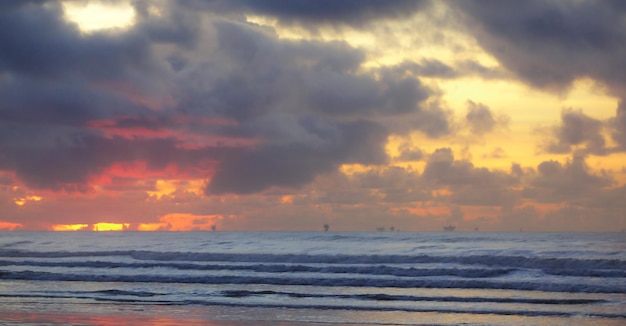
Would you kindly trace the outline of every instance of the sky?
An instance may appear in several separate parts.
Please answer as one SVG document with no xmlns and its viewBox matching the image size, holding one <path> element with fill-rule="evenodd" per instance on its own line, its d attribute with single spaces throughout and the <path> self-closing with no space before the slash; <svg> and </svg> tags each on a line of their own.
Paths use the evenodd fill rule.
<svg viewBox="0 0 626 326">
<path fill-rule="evenodd" d="M 327 223 L 332 231 L 371 231 L 381 228 L 409 231 L 439 231 L 452 224 L 460 231 L 621 231 L 626 229 L 626 1 L 548 0 L 541 1 L 317 0 L 62 1 L 8 0 L 0 4 L 0 230 L 182 231 L 201 230 L 317 231 Z"/>
</svg>

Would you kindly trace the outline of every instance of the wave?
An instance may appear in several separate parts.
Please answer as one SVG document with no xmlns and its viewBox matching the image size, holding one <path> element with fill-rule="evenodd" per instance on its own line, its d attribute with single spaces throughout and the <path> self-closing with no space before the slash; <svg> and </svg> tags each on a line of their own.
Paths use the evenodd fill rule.
<svg viewBox="0 0 626 326">
<path fill-rule="evenodd" d="M 358 274 L 405 277 L 450 276 L 455 276 L 467 278 L 489 278 L 507 275 L 515 269 L 447 268 L 411 268 L 383 266 L 348 266 L 344 265 L 338 266 L 314 266 L 298 264 L 293 265 L 277 264 L 231 265 L 218 264 L 218 265 L 170 263 L 131 263 L 100 261 L 79 261 L 63 262 L 39 261 L 0 261 L 0 266 L 27 266 L 50 267 L 85 268 L 168 268 L 180 270 L 201 271 L 221 271 L 225 270 L 236 271 L 247 271 L 271 273 L 316 273 L 339 274 Z"/>
<path fill-rule="evenodd" d="M 487 278 L 503 276 L 519 269 L 509 268 L 433 268 L 398 267 L 380 265 L 370 266 L 364 265 L 314 266 L 298 264 L 280 264 L 226 265 L 222 264 L 214 265 L 191 263 L 132 263 L 101 261 L 64 261 L 60 262 L 46 261 L 21 261 L 5 260 L 0 262 L 0 266 L 25 266 L 83 268 L 168 268 L 180 270 L 210 271 L 231 270 L 276 273 L 296 273 L 300 272 L 315 273 L 384 275 L 402 277 L 455 276 L 469 278 Z M 546 269 L 541 271 L 549 275 L 562 276 L 585 277 L 621 278 L 626 278 L 626 270 L 580 269 Z"/>
<path fill-rule="evenodd" d="M 367 294 L 317 294 L 288 292 L 270 291 L 229 290 L 221 292 L 224 296 L 238 298 L 254 296 L 267 295 L 283 296 L 293 298 L 316 298 L 339 299 L 351 299 L 371 301 L 403 301 L 418 302 L 422 301 L 437 302 L 481 303 L 485 302 L 494 303 L 513 303 L 530 304 L 553 305 L 569 305 L 592 304 L 605 303 L 609 301 L 601 299 L 561 299 L 539 298 L 523 298 L 519 297 L 515 298 L 487 297 L 464 297 L 442 296 L 423 296 L 401 295 L 392 295 L 379 293 Z"/>
<path fill-rule="evenodd" d="M 200 276 L 148 275 L 82 274 L 24 271 L 0 271 L 0 279 L 9 280 L 73 281 L 94 282 L 171 283 L 224 284 L 246 284 L 316 286 L 339 287 L 364 287 L 381 288 L 385 287 L 400 288 L 452 288 L 475 289 L 499 289 L 556 292 L 585 293 L 626 293 L 626 287 L 620 287 L 615 285 L 574 283 L 545 283 L 540 280 L 530 281 L 507 281 L 451 279 L 417 279 L 395 278 L 384 279 L 378 278 L 334 278 L 312 277 L 300 278 L 289 275 L 285 277 L 249 276 L 237 276 L 233 275 L 223 276 Z"/>
<path fill-rule="evenodd" d="M 245 307 L 280 308 L 334 310 L 373 311 L 433 312 L 441 313 L 492 315 L 543 317 L 576 317 L 581 316 L 592 318 L 601 318 L 622 319 L 626 318 L 626 314 L 594 312 L 581 314 L 576 312 L 562 311 L 524 309 L 517 310 L 507 309 L 472 309 L 444 308 L 440 307 L 434 308 L 429 308 L 413 306 L 391 306 L 351 304 L 341 305 L 334 305 L 305 303 L 296 303 L 287 300 L 279 301 L 275 300 L 271 303 L 250 302 L 246 301 L 224 301 L 217 298 L 210 300 L 181 300 L 177 301 L 171 300 L 147 300 L 139 298 L 93 297 L 87 294 L 74 296 L 70 295 L 54 294 L 24 295 L 20 293 L 11 295 L 0 295 L 0 297 L 35 298 L 64 299 L 81 299 L 122 303 L 130 304 L 171 305 L 218 306 Z M 425 297 L 423 301 L 454 302 L 480 302 L 471 300 L 480 298 L 453 298 L 459 301 L 453 301 L 448 298 Z M 563 304 L 580 304 L 564 302 Z M 527 303 L 520 299 L 521 303 Z M 494 302 L 509 303 L 501 301 Z"/>
<path fill-rule="evenodd" d="M 92 291 L 87 293 L 104 294 L 104 295 L 121 296 L 126 296 L 147 297 L 152 297 L 162 295 L 164 295 L 160 293 L 156 293 L 145 291 L 132 291 L 124 290 L 110 289 L 112 290 L 108 290 Z M 78 292 L 81 293 L 83 292 Z"/>
<path fill-rule="evenodd" d="M 626 271 L 626 261 L 618 259 L 587 259 L 496 255 L 435 256 L 431 255 L 335 255 L 285 254 L 250 254 L 216 253 L 182 252 L 164 252 L 131 250 L 113 251 L 80 251 L 76 252 L 60 251 L 43 252 L 14 250 L 1 250 L 0 257 L 8 258 L 71 258 L 123 256 L 142 261 L 159 261 L 178 262 L 182 261 L 197 262 L 230 262 L 253 263 L 285 263 L 296 264 L 301 263 L 338 264 L 405 264 L 452 263 L 457 264 L 512 268 L 524 268 L 558 270 L 615 270 Z"/>
</svg>

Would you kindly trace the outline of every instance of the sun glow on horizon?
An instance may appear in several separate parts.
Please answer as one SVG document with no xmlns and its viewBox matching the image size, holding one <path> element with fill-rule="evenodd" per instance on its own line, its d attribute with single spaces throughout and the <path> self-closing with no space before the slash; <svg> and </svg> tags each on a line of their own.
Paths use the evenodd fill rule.
<svg viewBox="0 0 626 326">
<path fill-rule="evenodd" d="M 55 231 L 81 231 L 86 230 L 89 226 L 89 224 L 58 224 L 52 226 L 52 230 Z"/>
<path fill-rule="evenodd" d="M 0 230 L 11 231 L 17 230 L 23 228 L 23 225 L 19 223 L 4 222 L 0 221 Z"/>
<path fill-rule="evenodd" d="M 101 222 L 94 224 L 57 224 L 52 226 L 52 231 L 92 231 L 96 232 L 115 231 L 125 231 L 130 229 L 130 223 L 115 223 Z"/>
<path fill-rule="evenodd" d="M 80 224 L 57 224 L 52 226 L 51 231 L 88 231 L 99 232 L 114 231 L 118 232 L 125 231 L 202 231 L 216 230 L 218 222 L 225 218 L 220 215 L 199 215 L 183 213 L 171 213 L 163 215 L 159 219 L 160 222 L 148 223 L 122 223 L 100 222 L 93 224 L 82 223 Z M 0 230 L 4 226 L 0 222 Z M 12 228 L 21 227 L 19 226 L 12 226 Z"/>
<path fill-rule="evenodd" d="M 127 230 L 130 226 L 130 224 L 126 223 L 110 223 L 103 222 L 99 223 L 95 223 L 93 227 L 93 231 L 122 231 Z"/>
</svg>

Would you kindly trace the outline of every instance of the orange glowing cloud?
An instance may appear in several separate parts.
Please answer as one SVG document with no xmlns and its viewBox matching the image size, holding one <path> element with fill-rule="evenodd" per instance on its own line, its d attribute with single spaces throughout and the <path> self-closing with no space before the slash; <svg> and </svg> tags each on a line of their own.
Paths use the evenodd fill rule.
<svg viewBox="0 0 626 326">
<path fill-rule="evenodd" d="M 211 230 L 213 226 L 215 226 L 217 222 L 224 218 L 220 215 L 200 215 L 188 214 L 172 213 L 161 217 L 160 220 L 162 225 L 169 231 L 180 231 L 203 230 Z"/>
<path fill-rule="evenodd" d="M 210 133 L 205 133 L 207 128 L 201 127 L 214 126 L 233 126 L 237 125 L 237 121 L 219 118 L 197 117 L 181 116 L 168 118 L 164 120 L 157 118 L 144 117 L 140 118 L 129 116 L 122 116 L 111 119 L 97 120 L 87 122 L 86 127 L 101 131 L 107 138 L 120 137 L 127 139 L 134 139 L 139 137 L 148 138 L 168 138 L 175 139 L 180 143 L 176 146 L 183 149 L 199 149 L 207 147 L 248 147 L 257 145 L 259 140 L 253 138 L 228 136 Z M 204 130 L 204 133 L 196 133 L 189 130 L 189 126 L 195 126 Z"/>
<path fill-rule="evenodd" d="M 139 184 L 143 187 L 148 183 L 154 182 L 155 186 L 149 186 L 156 191 L 161 191 L 157 186 L 164 186 L 165 183 L 172 182 L 172 180 L 178 180 L 193 181 L 197 183 L 197 179 L 202 179 L 212 174 L 213 164 L 211 162 L 199 163 L 194 168 L 184 169 L 179 168 L 176 164 L 172 163 L 158 169 L 151 169 L 147 161 L 134 161 L 130 162 L 121 162 L 115 163 L 97 175 L 93 175 L 89 180 L 90 184 L 96 186 L 110 186 L 115 189 L 115 186 L 128 187 L 133 188 Z M 161 184 L 157 184 L 160 180 Z"/>
<path fill-rule="evenodd" d="M 15 204 L 19 206 L 22 206 L 29 202 L 36 202 L 42 200 L 42 197 L 34 195 L 29 195 L 31 196 L 26 196 L 15 198 L 13 199 Z"/>
<path fill-rule="evenodd" d="M 140 136 L 147 137 L 158 137 L 162 138 L 175 136 L 176 134 L 174 131 L 160 128 L 151 128 L 143 126 L 133 126 L 132 128 L 126 127 L 120 127 L 120 124 L 125 120 L 123 119 L 136 120 L 131 117 L 124 117 L 122 118 L 103 120 L 91 121 L 87 123 L 87 128 L 96 129 L 104 132 L 107 137 L 111 138 L 115 136 L 123 137 L 129 139 Z M 144 122 L 148 124 L 153 123 L 158 123 L 156 119 L 149 119 Z"/>
<path fill-rule="evenodd" d="M 18 223 L 5 222 L 1 221 L 0 222 L 0 230 L 6 230 L 10 231 L 17 230 L 23 228 L 23 225 Z"/>
</svg>

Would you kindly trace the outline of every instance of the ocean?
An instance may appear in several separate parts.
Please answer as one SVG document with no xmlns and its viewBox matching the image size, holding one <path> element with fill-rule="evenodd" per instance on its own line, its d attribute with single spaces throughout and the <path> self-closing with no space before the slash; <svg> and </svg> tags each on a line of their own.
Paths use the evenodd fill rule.
<svg viewBox="0 0 626 326">
<path fill-rule="evenodd" d="M 626 233 L 531 233 L 445 232 L 435 233 L 381 232 L 365 233 L 319 232 L 0 232 L 0 324 L 35 322 L 32 317 L 69 315 L 80 325 L 80 315 L 98 324 L 113 324 L 118 316 L 160 324 L 175 324 L 177 320 L 208 324 L 212 321 L 290 325 L 587 325 L 626 325 Z"/>
</svg>

